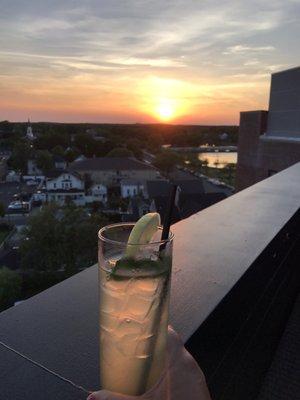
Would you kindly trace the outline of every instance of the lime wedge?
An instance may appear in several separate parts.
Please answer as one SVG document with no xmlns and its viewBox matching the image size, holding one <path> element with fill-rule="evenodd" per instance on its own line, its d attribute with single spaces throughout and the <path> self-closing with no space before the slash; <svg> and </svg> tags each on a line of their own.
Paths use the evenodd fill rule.
<svg viewBox="0 0 300 400">
<path fill-rule="evenodd" d="M 146 244 L 150 242 L 153 236 L 157 231 L 160 224 L 160 215 L 155 212 L 153 213 L 148 213 L 143 216 L 137 221 L 132 230 L 129 237 L 128 241 L 128 245 L 125 252 L 125 258 L 133 258 L 137 253 L 139 249 L 139 244 Z"/>
</svg>

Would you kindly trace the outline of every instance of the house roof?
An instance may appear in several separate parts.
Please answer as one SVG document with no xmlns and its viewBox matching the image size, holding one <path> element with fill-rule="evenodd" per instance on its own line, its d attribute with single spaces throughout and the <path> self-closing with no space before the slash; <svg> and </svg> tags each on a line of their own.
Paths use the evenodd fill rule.
<svg viewBox="0 0 300 400">
<path fill-rule="evenodd" d="M 180 206 L 181 214 L 182 218 L 186 218 L 224 199 L 227 197 L 224 193 L 208 193 L 204 194 L 184 195 L 180 196 Z"/>
<path fill-rule="evenodd" d="M 224 193 L 220 193 L 184 194 L 183 195 L 181 191 L 179 199 L 179 203 L 174 208 L 172 219 L 172 224 L 180 220 L 188 217 L 218 202 L 222 200 L 227 197 Z M 160 213 L 162 222 L 164 221 L 165 214 L 167 209 L 168 201 L 168 196 L 157 196 L 152 199 L 154 200 L 156 211 Z"/>
<path fill-rule="evenodd" d="M 120 183 L 122 184 L 120 185 L 140 185 L 138 186 L 144 185 L 144 182 L 140 181 L 138 181 L 131 179 L 122 179 Z"/>
<path fill-rule="evenodd" d="M 80 194 L 84 193 L 84 189 L 81 189 L 72 188 L 68 189 L 50 189 L 45 191 L 48 193 L 55 193 L 57 194 L 62 193 L 62 194 L 69 193 L 82 193 Z"/>
<path fill-rule="evenodd" d="M 84 160 L 78 161 L 71 163 L 70 168 L 77 171 L 94 170 L 157 170 L 152 166 L 144 163 L 133 158 L 117 157 L 96 157 L 94 158 L 89 158 Z"/>
<path fill-rule="evenodd" d="M 57 178 L 62 175 L 65 174 L 73 175 L 75 177 L 80 180 L 82 180 L 82 178 L 79 173 L 75 172 L 77 171 L 69 170 L 53 170 L 49 172 L 48 172 L 46 177 L 52 180 L 53 179 Z"/>
<path fill-rule="evenodd" d="M 50 170 L 52 171 L 48 171 L 46 175 L 46 179 L 47 178 L 53 179 L 56 178 L 62 174 L 63 172 L 64 174 L 64 171 L 58 170 Z"/>
<path fill-rule="evenodd" d="M 151 199 L 152 198 L 159 196 L 167 196 L 169 193 L 171 185 L 169 181 L 165 180 L 150 180 L 152 181 L 147 181 L 147 189 L 148 195 Z"/>
<path fill-rule="evenodd" d="M 204 188 L 202 182 L 202 180 L 198 179 L 194 179 L 192 180 L 174 180 L 173 183 L 179 186 L 182 194 L 191 194 L 204 193 Z"/>
</svg>

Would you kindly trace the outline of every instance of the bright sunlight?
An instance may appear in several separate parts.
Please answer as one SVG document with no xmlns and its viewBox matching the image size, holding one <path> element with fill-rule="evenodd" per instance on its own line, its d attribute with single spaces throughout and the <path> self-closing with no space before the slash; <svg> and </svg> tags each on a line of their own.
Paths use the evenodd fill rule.
<svg viewBox="0 0 300 400">
<path fill-rule="evenodd" d="M 137 87 L 136 92 L 140 106 L 139 107 L 144 113 L 152 116 L 156 121 L 165 122 L 175 122 L 183 116 L 191 113 L 193 106 L 191 99 L 196 98 L 198 91 L 194 86 L 185 81 L 181 80 L 169 79 L 152 76 L 144 80 L 140 81 Z"/>
<path fill-rule="evenodd" d="M 160 102 L 156 110 L 158 118 L 163 121 L 167 121 L 171 120 L 174 116 L 174 107 L 169 101 L 165 100 Z"/>
</svg>

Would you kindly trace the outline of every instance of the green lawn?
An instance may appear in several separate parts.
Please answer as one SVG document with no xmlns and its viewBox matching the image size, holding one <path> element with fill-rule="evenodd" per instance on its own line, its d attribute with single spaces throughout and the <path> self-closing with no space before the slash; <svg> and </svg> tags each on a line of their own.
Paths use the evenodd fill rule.
<svg viewBox="0 0 300 400">
<path fill-rule="evenodd" d="M 203 168 L 201 172 L 207 176 L 211 178 L 215 178 L 231 186 L 235 187 L 235 183 L 236 171 L 235 169 L 229 172 L 225 170 L 227 169 L 221 168 L 216 168 L 206 167 L 205 169 Z"/>
</svg>

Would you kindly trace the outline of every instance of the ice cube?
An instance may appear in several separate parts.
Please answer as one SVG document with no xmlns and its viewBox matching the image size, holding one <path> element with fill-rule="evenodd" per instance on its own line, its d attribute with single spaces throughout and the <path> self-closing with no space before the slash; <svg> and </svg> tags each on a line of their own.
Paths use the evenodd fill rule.
<svg viewBox="0 0 300 400">
<path fill-rule="evenodd" d="M 108 287 L 102 287 L 101 290 L 101 310 L 107 313 L 117 314 L 121 311 L 122 305 L 126 299 L 126 292 L 118 291 L 112 291 L 108 289 L 106 288 Z"/>
<path fill-rule="evenodd" d="M 159 289 L 161 285 L 161 278 L 141 278 L 136 280 L 135 285 L 135 290 L 141 294 L 144 295 L 148 295 L 153 296 Z"/>
<path fill-rule="evenodd" d="M 112 314 L 101 310 L 100 313 L 100 321 L 101 329 L 103 329 L 107 332 L 114 332 L 114 331 L 118 325 L 119 321 L 118 317 L 117 317 Z"/>
<path fill-rule="evenodd" d="M 126 311 L 127 309 L 132 317 L 140 322 L 144 322 L 146 318 L 149 318 L 149 316 L 157 307 L 159 302 L 158 297 L 153 295 L 153 296 L 148 295 L 147 297 L 136 295 L 131 295 L 127 298 L 126 307 Z"/>
<path fill-rule="evenodd" d="M 136 339 L 137 338 L 143 334 L 144 328 L 143 324 L 137 320 L 132 318 L 128 315 L 129 316 L 124 316 L 119 322 L 118 326 L 115 332 L 115 333 L 118 337 L 122 338 L 127 335 L 134 335 Z"/>
<path fill-rule="evenodd" d="M 150 353 L 153 347 L 152 345 L 152 343 L 153 345 L 154 335 L 149 335 L 151 336 L 141 338 L 137 341 L 135 351 L 135 356 L 139 358 L 146 358 L 150 356 L 151 355 Z"/>
<path fill-rule="evenodd" d="M 110 333 L 108 333 L 102 330 L 101 333 L 100 338 L 101 360 L 108 364 L 108 365 L 113 366 L 119 362 L 121 356 L 120 351 L 118 347 L 119 340 L 114 337 L 115 336 Z"/>
</svg>

